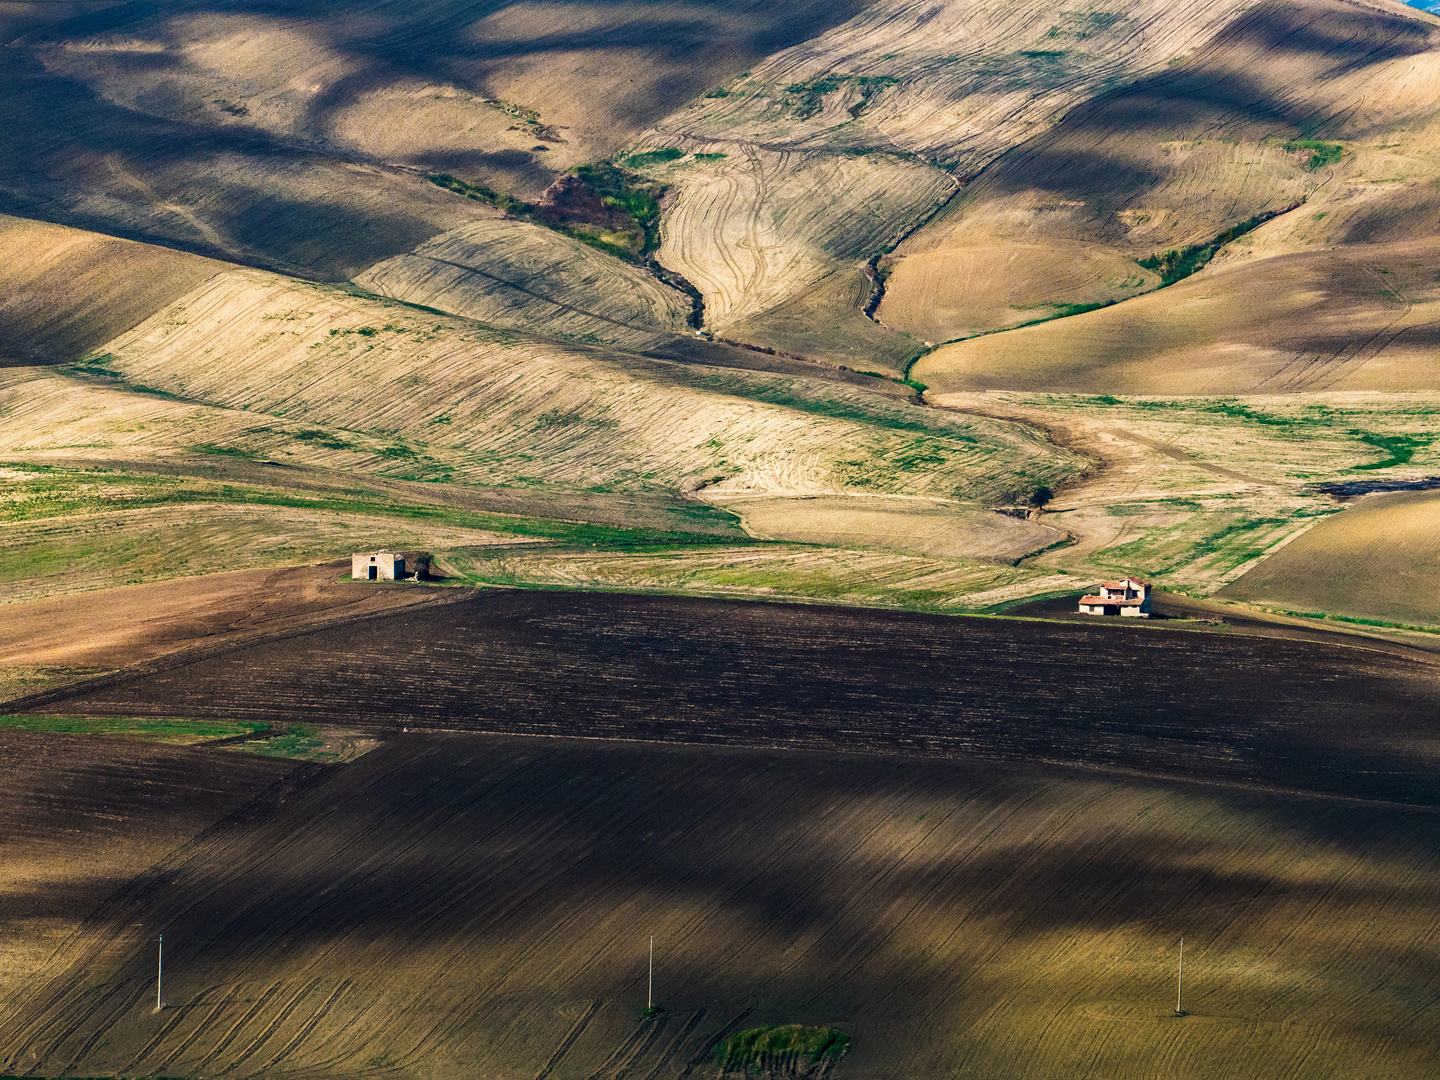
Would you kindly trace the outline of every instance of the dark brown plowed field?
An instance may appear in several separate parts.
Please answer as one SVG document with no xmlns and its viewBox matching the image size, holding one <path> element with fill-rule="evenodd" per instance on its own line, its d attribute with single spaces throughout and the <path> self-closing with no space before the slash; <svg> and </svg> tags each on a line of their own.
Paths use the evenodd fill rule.
<svg viewBox="0 0 1440 1080">
<path fill-rule="evenodd" d="M 98 904 L 136 875 L 294 770 L 294 762 L 95 736 L 32 733 L 0 729 L 0 1013 L 10 995 L 30 989 L 44 976 L 46 960 Z"/>
<path fill-rule="evenodd" d="M 1440 1029 L 1439 882 L 1434 813 L 993 763 L 409 733 L 351 765 L 314 775 L 282 804 L 271 798 L 201 838 L 116 894 L 50 963 L 49 978 L 0 1013 L 0 1071 L 82 1075 L 482 1077 L 635 1080 L 704 1075 L 714 1043 L 739 1025 L 792 1021 L 839 1025 L 855 1040 L 839 1077 L 1175 1077 L 1184 1080 L 1313 1076 L 1430 1077 Z M 654 933 L 660 1018 L 644 1022 L 646 937 Z M 1185 933 L 1188 1018 L 1173 1019 L 1175 940 Z M 153 1014 L 154 934 L 165 932 L 168 1007 Z"/>
<path fill-rule="evenodd" d="M 113 683 L 47 706 L 56 711 L 94 714 L 215 716 L 337 723 L 373 729 L 424 728 L 758 746 L 781 746 L 1081 763 L 1425 804 L 1440 803 L 1440 685 L 1433 665 L 1362 648 L 1109 624 L 1091 626 L 658 597 L 497 591 L 463 602 L 242 648 L 178 668 Z"/>
</svg>

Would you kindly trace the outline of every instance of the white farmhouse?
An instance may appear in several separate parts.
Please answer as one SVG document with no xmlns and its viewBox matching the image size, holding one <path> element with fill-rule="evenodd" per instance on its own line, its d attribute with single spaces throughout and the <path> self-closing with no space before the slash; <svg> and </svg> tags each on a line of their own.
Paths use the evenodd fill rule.
<svg viewBox="0 0 1440 1080">
<path fill-rule="evenodd" d="M 1130 577 L 1118 581 L 1101 582 L 1099 595 L 1084 595 L 1079 602 L 1079 613 L 1097 615 L 1115 615 L 1131 617 L 1150 618 L 1151 584 Z"/>
</svg>

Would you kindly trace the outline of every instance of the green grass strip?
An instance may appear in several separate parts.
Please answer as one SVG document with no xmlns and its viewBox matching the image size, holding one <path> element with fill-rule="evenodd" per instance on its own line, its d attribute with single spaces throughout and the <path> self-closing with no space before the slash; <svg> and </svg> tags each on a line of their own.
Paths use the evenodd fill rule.
<svg viewBox="0 0 1440 1080">
<path fill-rule="evenodd" d="M 172 718 L 62 716 L 23 714 L 0 715 L 0 728 L 49 733 L 116 735 L 159 741 L 179 739 L 211 740 L 252 734 L 269 729 L 269 723 L 249 721 L 192 720 Z"/>
</svg>

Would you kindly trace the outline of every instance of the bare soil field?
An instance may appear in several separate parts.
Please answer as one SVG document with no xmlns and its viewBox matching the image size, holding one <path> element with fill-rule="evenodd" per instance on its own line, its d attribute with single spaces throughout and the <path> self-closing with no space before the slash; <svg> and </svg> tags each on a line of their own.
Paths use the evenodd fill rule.
<svg viewBox="0 0 1440 1080">
<path fill-rule="evenodd" d="M 115 892 L 5 1008 L 0 1062 L 8 1072 L 274 1076 L 700 1077 L 714 1074 L 714 1044 L 761 1022 L 838 1026 L 852 1046 L 832 1075 L 871 1077 L 1174 1076 L 1185 1080 L 1289 1077 L 1313 1068 L 1328 1076 L 1428 1077 L 1435 1038 L 1437 864 L 1433 813 L 1062 770 L 863 756 L 622 745 L 408 733 L 348 766 L 302 777 L 159 861 Z M 153 1013 L 154 936 L 166 933 L 166 1009 Z M 1173 1017 L 1177 938 L 1186 935 L 1186 1018 Z M 657 1016 L 645 1020 L 646 941 L 655 935 Z"/>
<path fill-rule="evenodd" d="M 341 581 L 350 564 L 334 562 L 319 566 L 246 571 L 190 577 L 179 580 L 109 589 L 81 597 L 67 596 L 7 605 L 0 633 L 0 701 L 43 688 L 35 677 L 37 669 L 55 673 L 61 678 L 71 678 L 149 662 L 171 653 L 196 647 L 213 647 L 260 635 L 283 633 L 314 623 L 358 617 L 435 600 L 431 590 L 400 585 L 381 587 Z"/>
<path fill-rule="evenodd" d="M 134 326 L 209 277 L 226 269 L 224 264 L 178 252 L 77 230 L 0 215 L 0 365 L 70 361 Z"/>
<path fill-rule="evenodd" d="M 1301 612 L 1324 612 L 1359 619 L 1426 626 L 1440 625 L 1440 515 L 1440 492 L 1410 492 L 1366 496 L 1303 534 L 1220 591 L 1216 595 Z"/>
<path fill-rule="evenodd" d="M 402 726 L 552 735 L 997 757 L 1083 763 L 1431 804 L 1440 800 L 1433 725 L 1440 694 L 1431 664 L 1365 649 L 1108 624 L 1089 626 L 693 599 L 495 590 L 456 604 L 237 649 L 225 655 L 76 691 L 44 709 L 76 714 L 213 716 L 345 724 L 385 731 Z M 1115 686 L 1143 684 L 1144 694 L 1118 694 Z M 403 666 L 387 660 L 403 647 Z"/>
<path fill-rule="evenodd" d="M 203 754 L 191 748 L 78 735 L 46 734 L 0 729 L 0 851 L 0 1013 L 53 976 L 52 956 L 96 907 L 140 873 L 246 803 L 296 767 L 284 760 Z"/>
</svg>

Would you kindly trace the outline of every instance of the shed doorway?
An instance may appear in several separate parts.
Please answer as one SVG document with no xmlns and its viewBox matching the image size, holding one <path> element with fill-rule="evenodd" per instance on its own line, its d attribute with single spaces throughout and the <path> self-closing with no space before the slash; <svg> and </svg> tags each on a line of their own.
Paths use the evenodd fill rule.
<svg viewBox="0 0 1440 1080">
<path fill-rule="evenodd" d="M 378 580 L 378 566 L 374 565 L 368 565 L 368 580 L 373 581 Z"/>
</svg>

